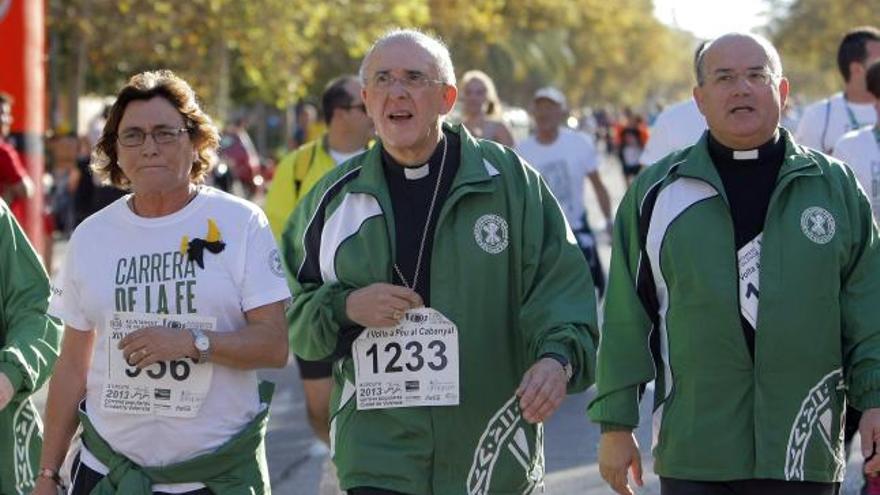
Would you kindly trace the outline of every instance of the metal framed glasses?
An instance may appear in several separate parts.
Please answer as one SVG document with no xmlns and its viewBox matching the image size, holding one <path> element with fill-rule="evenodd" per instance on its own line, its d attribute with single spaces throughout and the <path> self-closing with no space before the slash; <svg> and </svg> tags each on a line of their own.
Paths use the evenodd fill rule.
<svg viewBox="0 0 880 495">
<path fill-rule="evenodd" d="M 715 85 L 723 87 L 732 87 L 736 86 L 741 78 L 746 80 L 749 85 L 753 87 L 762 87 L 767 86 L 777 79 L 778 75 L 766 69 L 751 69 L 742 73 L 738 73 L 729 70 L 719 71 L 712 76 L 711 80 Z"/>
<path fill-rule="evenodd" d="M 443 80 L 432 79 L 422 72 L 418 71 L 408 71 L 401 77 L 393 76 L 389 71 L 379 71 L 373 75 L 369 82 L 370 85 L 379 90 L 387 90 L 394 86 L 395 83 L 400 83 L 405 89 L 410 90 L 421 89 L 431 85 L 440 84 L 445 84 Z"/>
<path fill-rule="evenodd" d="M 137 128 L 126 129 L 117 135 L 117 141 L 121 146 L 128 147 L 136 147 L 145 144 L 147 134 L 151 135 L 153 140 L 157 144 L 169 144 L 177 140 L 181 134 L 190 132 L 188 128 L 156 127 L 148 133 L 141 129 Z"/>
</svg>

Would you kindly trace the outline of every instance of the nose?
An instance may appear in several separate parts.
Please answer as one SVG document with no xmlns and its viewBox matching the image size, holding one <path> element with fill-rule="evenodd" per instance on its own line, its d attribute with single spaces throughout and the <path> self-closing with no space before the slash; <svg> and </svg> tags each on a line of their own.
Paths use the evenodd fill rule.
<svg viewBox="0 0 880 495">
<path fill-rule="evenodd" d="M 151 133 L 146 133 L 144 142 L 141 146 L 141 155 L 150 155 L 158 153 L 159 146 L 154 139 Z"/>
</svg>

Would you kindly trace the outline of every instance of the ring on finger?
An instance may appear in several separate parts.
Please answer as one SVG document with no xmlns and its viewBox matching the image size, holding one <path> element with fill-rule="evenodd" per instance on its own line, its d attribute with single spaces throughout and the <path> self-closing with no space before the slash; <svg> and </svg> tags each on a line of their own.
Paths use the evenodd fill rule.
<svg viewBox="0 0 880 495">
<path fill-rule="evenodd" d="M 402 318 L 403 314 L 400 310 L 396 309 L 392 311 L 392 319 L 396 320 L 400 320 Z"/>
</svg>

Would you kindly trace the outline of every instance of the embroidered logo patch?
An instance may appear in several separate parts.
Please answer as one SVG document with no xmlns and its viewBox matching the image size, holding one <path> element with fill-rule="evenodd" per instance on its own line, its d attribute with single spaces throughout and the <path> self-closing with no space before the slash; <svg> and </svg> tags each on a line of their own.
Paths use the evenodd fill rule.
<svg viewBox="0 0 880 495">
<path fill-rule="evenodd" d="M 278 249 L 272 249 L 268 256 L 268 260 L 269 266 L 272 272 L 277 276 L 283 278 L 285 277 L 283 266 L 280 255 Z"/>
<path fill-rule="evenodd" d="M 499 254 L 508 246 L 508 225 L 505 219 L 498 215 L 492 214 L 487 214 L 480 217 L 476 222 L 474 228 L 474 235 L 476 243 L 485 251 L 490 254 Z"/>
<path fill-rule="evenodd" d="M 827 210 L 816 206 L 805 209 L 801 216 L 800 224 L 802 231 L 806 237 L 815 243 L 820 245 L 828 243 L 834 236 L 836 230 L 834 217 Z"/>
</svg>

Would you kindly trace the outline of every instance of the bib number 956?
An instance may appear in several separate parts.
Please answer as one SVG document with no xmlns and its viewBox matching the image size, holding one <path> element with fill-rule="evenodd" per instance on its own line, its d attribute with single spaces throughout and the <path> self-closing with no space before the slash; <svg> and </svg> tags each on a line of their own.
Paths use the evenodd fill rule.
<svg viewBox="0 0 880 495">
<path fill-rule="evenodd" d="M 146 368 L 142 369 L 135 367 L 127 368 L 124 373 L 131 378 L 135 378 L 144 372 L 146 376 L 155 380 L 160 380 L 168 374 L 173 379 L 180 382 L 185 380 L 190 376 L 191 370 L 189 363 L 183 360 L 173 360 L 168 362 L 160 361 Z"/>
<path fill-rule="evenodd" d="M 374 342 L 365 353 L 371 358 L 372 370 L 374 374 L 380 373 L 380 362 L 384 364 L 384 373 L 401 373 L 405 369 L 411 372 L 418 372 L 426 366 L 434 371 L 440 371 L 445 369 L 449 362 L 446 353 L 446 344 L 439 340 L 432 340 L 427 345 L 427 359 L 423 355 L 425 349 L 420 341 L 410 341 L 402 345 L 397 342 L 387 342 L 380 352 L 380 345 Z M 402 356 L 405 361 L 401 363 Z"/>
</svg>

